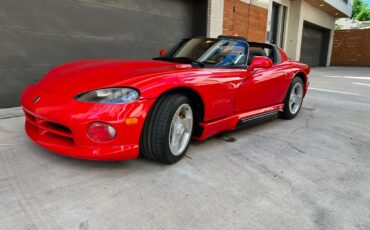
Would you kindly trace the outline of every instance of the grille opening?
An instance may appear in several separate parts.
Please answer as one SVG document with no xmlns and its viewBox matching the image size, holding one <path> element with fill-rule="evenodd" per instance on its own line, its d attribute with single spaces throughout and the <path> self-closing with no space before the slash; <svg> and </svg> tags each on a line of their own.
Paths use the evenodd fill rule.
<svg viewBox="0 0 370 230">
<path fill-rule="evenodd" d="M 57 123 L 52 122 L 36 116 L 26 111 L 25 112 L 27 126 L 31 128 L 36 132 L 37 132 L 41 135 L 49 138 L 49 140 L 58 143 L 65 145 L 74 145 L 74 140 L 72 132 L 68 127 Z"/>
<path fill-rule="evenodd" d="M 52 128 L 56 130 L 58 130 L 65 133 L 71 134 L 71 130 L 67 127 L 56 123 L 51 122 L 47 122 L 48 126 L 50 126 L 50 128 Z"/>
<path fill-rule="evenodd" d="M 57 138 L 59 141 L 66 145 L 74 145 L 74 139 L 69 137 L 61 136 L 50 132 L 46 132 L 46 134 L 47 136 L 52 138 L 55 139 Z"/>
<path fill-rule="evenodd" d="M 35 116 L 26 111 L 25 112 L 26 118 L 32 122 L 32 124 L 41 128 L 46 128 L 60 132 L 68 134 L 72 134 L 71 130 L 67 127 L 63 125 L 46 120 L 43 119 Z"/>
<path fill-rule="evenodd" d="M 57 134 L 52 133 L 45 130 L 40 130 L 40 128 L 34 124 L 30 122 L 25 123 L 27 124 L 28 128 L 34 130 L 31 132 L 36 132 L 43 136 L 47 138 L 48 142 L 53 143 L 59 144 L 65 146 L 72 146 L 76 143 L 74 143 L 74 139 L 71 137 L 62 136 Z"/>
</svg>

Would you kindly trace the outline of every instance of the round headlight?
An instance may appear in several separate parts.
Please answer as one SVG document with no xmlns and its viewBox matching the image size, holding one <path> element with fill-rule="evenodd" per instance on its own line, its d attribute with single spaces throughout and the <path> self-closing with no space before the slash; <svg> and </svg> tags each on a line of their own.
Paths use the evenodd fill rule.
<svg viewBox="0 0 370 230">
<path fill-rule="evenodd" d="M 139 97 L 139 93 L 137 90 L 130 88 L 106 88 L 104 89 L 99 89 L 80 94 L 75 97 L 76 100 L 86 102 L 100 103 L 107 104 L 121 104 L 131 102 L 137 100 Z"/>
</svg>

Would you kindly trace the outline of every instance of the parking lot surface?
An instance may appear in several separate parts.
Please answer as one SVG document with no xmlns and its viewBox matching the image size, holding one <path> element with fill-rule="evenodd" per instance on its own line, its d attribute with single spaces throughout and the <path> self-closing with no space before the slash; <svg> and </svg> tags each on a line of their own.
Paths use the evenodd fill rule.
<svg viewBox="0 0 370 230">
<path fill-rule="evenodd" d="M 301 112 L 296 119 L 289 121 L 277 119 L 257 126 L 223 134 L 203 142 L 192 142 L 186 157 L 175 165 L 167 166 L 141 159 L 119 162 L 95 162 L 73 159 L 57 155 L 41 148 L 30 142 L 23 132 L 24 118 L 18 109 L 0 109 L 0 229 L 99 229 L 307 229 L 370 229 L 370 68 L 329 67 L 313 69 L 311 75 L 311 87 L 305 99 Z"/>
</svg>

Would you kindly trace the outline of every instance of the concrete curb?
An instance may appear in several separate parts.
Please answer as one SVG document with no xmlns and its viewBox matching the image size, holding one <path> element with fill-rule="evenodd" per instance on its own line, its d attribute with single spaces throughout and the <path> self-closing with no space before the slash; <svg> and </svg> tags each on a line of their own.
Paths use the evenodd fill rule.
<svg viewBox="0 0 370 230">
<path fill-rule="evenodd" d="M 21 107 L 14 107 L 12 108 L 8 108 L 0 109 L 0 119 L 4 119 L 16 117 L 24 116 L 23 112 Z"/>
</svg>

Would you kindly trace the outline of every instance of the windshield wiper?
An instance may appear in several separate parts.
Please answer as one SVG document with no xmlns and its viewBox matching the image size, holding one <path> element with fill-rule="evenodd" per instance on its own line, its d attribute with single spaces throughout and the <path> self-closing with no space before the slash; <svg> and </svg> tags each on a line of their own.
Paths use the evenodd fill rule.
<svg viewBox="0 0 370 230">
<path fill-rule="evenodd" d="M 187 63 L 192 64 L 196 64 L 201 67 L 204 67 L 204 63 L 200 62 L 188 57 L 177 57 L 172 59 L 175 61 L 178 61 Z"/>
<path fill-rule="evenodd" d="M 191 65 L 195 64 L 201 67 L 204 67 L 204 63 L 199 62 L 193 59 L 186 57 L 177 57 L 173 58 L 167 57 L 157 57 L 152 59 L 155 60 L 168 61 L 175 62 L 179 62 L 189 64 L 193 64 Z"/>
<path fill-rule="evenodd" d="M 152 60 L 156 60 L 169 61 L 173 61 L 173 59 L 172 58 L 161 56 L 163 57 L 158 57 L 152 58 Z"/>
</svg>

